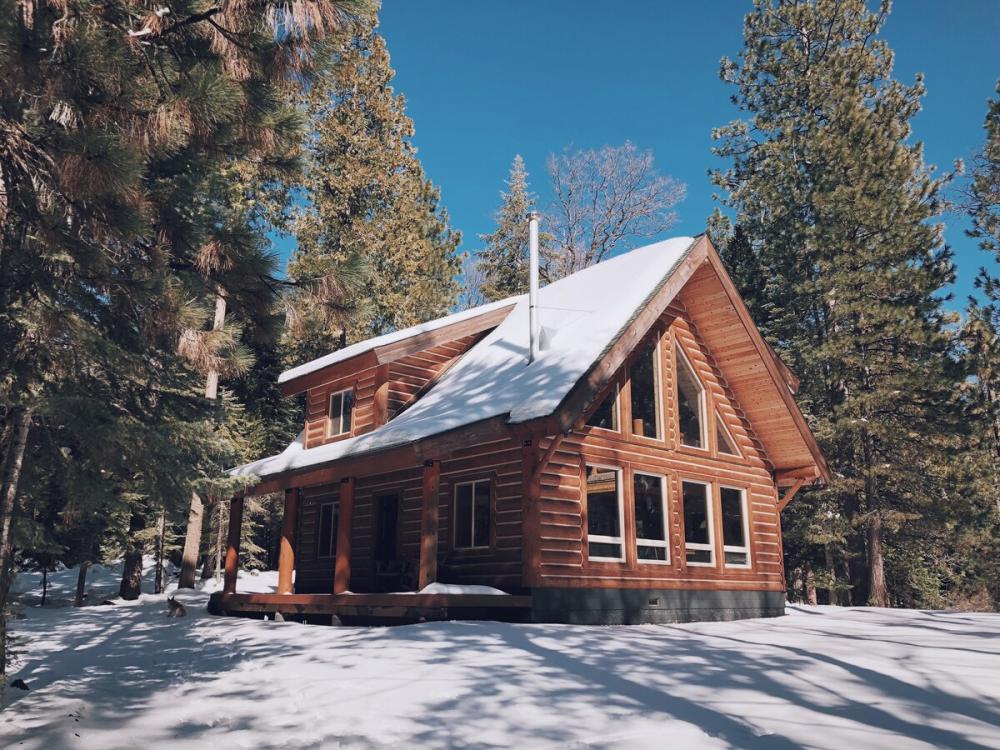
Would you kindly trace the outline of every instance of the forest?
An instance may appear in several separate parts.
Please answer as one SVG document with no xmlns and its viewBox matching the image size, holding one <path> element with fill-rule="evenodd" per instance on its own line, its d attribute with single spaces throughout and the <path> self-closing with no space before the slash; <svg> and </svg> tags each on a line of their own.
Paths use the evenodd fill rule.
<svg viewBox="0 0 1000 750">
<path fill-rule="evenodd" d="M 546 164 L 552 203 L 541 205 L 516 154 L 495 213 L 496 229 L 465 244 L 419 160 L 405 100 L 393 87 L 394 69 L 371 0 L 171 0 L 0 0 L 0 625 L 2 650 L 16 574 L 124 560 L 120 596 L 139 597 L 143 556 L 157 560 L 156 594 L 177 569 L 182 587 L 220 574 L 228 498 L 247 484 L 225 469 L 282 450 L 301 428 L 303 404 L 278 393 L 280 371 L 361 340 L 526 290 L 527 211 L 542 211 L 543 281 L 551 281 L 669 232 L 687 188 L 657 168 L 652 153 L 629 142 L 554 154 Z M 797 399 L 831 466 L 833 482 L 804 490 L 783 515 L 788 596 L 793 602 L 1000 611 L 1000 279 L 991 268 L 1000 258 L 1000 91 L 982 107 L 982 143 L 974 159 L 947 172 L 932 171 L 910 129 L 925 94 L 925 81 L 894 78 L 892 51 L 881 33 L 891 8 L 858 0 L 756 0 L 743 25 L 744 46 L 721 61 L 720 74 L 732 97 L 732 120 L 713 131 L 714 152 L 727 166 L 712 173 L 718 208 L 704 223 L 765 337 L 802 382 Z M 272 569 L 276 563 L 280 497 L 248 497 L 241 549 L 243 569 Z M 968 215 L 983 263 L 970 300 L 950 300 L 956 265 L 943 233 L 944 215 Z M 284 268 L 274 248 L 275 237 L 292 237 L 296 247 Z"/>
</svg>

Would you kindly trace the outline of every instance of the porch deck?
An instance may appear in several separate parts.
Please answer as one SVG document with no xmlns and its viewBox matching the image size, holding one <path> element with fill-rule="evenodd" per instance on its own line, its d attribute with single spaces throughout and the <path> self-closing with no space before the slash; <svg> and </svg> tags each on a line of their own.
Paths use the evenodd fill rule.
<svg viewBox="0 0 1000 750">
<path fill-rule="evenodd" d="M 208 609 L 212 614 L 256 617 L 272 613 L 280 613 L 284 616 L 335 616 L 360 622 L 401 622 L 425 620 L 478 619 L 521 621 L 528 619 L 532 604 L 532 596 L 467 594 L 367 593 L 314 594 L 243 593 L 217 592 L 211 596 Z"/>
</svg>

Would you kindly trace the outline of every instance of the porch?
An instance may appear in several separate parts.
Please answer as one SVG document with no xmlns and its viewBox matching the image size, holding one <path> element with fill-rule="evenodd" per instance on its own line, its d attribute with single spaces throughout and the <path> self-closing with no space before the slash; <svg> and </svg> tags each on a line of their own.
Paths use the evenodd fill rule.
<svg viewBox="0 0 1000 750">
<path fill-rule="evenodd" d="M 366 593 L 311 594 L 271 593 L 238 593 L 216 592 L 210 599 L 209 610 L 212 614 L 257 617 L 277 613 L 285 617 L 300 618 L 312 621 L 334 616 L 349 622 L 376 623 L 410 622 L 461 619 L 465 620 L 484 619 L 510 621 L 525 621 L 529 619 L 532 602 L 531 596 L 477 594 Z"/>
</svg>

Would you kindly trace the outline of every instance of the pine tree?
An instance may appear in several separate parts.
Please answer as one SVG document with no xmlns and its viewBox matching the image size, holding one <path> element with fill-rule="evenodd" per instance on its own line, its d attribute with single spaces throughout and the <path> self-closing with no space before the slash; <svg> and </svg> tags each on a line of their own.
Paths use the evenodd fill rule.
<svg viewBox="0 0 1000 750">
<path fill-rule="evenodd" d="M 910 87 L 891 78 L 892 52 L 879 33 L 890 7 L 886 1 L 873 13 L 862 0 L 757 0 L 744 25 L 745 46 L 739 61 L 722 60 L 722 78 L 737 88 L 734 101 L 750 118 L 716 130 L 717 155 L 733 160 L 731 168 L 714 175 L 756 255 L 763 278 L 752 286 L 764 291 L 762 330 L 802 379 L 799 400 L 831 464 L 835 479 L 826 489 L 804 495 L 792 506 L 789 521 L 806 530 L 801 549 L 788 551 L 824 567 L 824 548 L 849 534 L 837 554 L 852 564 L 852 583 L 871 604 L 917 603 L 928 593 L 911 584 L 916 572 L 902 551 L 933 524 L 934 504 L 946 503 L 947 466 L 961 434 L 951 338 L 945 328 L 953 321 L 942 309 L 942 288 L 953 279 L 951 255 L 933 218 L 941 212 L 944 178 L 935 178 L 923 162 L 921 146 L 907 142 L 924 90 L 921 77 Z M 823 519 L 831 512 L 836 524 Z"/>
<path fill-rule="evenodd" d="M 291 300 L 291 356 L 298 361 L 323 354 L 347 342 L 412 325 L 445 313 L 457 298 L 460 258 L 455 252 L 460 236 L 449 225 L 436 188 L 425 177 L 412 142 L 413 124 L 405 113 L 405 100 L 391 89 L 393 75 L 384 39 L 377 33 L 375 16 L 361 18 L 354 31 L 334 56 L 334 63 L 310 90 L 306 103 L 311 136 L 306 147 L 307 170 L 303 191 L 307 206 L 294 225 L 298 246 L 288 266 L 288 277 L 301 288 Z"/>
<path fill-rule="evenodd" d="M 487 303 L 526 292 L 528 284 L 528 237 L 527 214 L 535 208 L 536 198 L 529 190 L 524 162 L 520 155 L 515 155 L 507 182 L 507 191 L 501 192 L 501 205 L 496 214 L 497 227 L 492 233 L 480 235 L 479 239 L 486 245 L 478 254 L 478 263 L 483 276 L 481 291 Z"/>
</svg>

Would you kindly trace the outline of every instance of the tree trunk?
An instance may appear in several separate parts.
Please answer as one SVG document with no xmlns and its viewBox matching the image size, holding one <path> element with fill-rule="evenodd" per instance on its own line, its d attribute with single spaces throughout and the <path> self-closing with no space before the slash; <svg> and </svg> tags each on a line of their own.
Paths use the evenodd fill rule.
<svg viewBox="0 0 1000 750">
<path fill-rule="evenodd" d="M 847 585 L 843 591 L 842 602 L 844 606 L 853 606 L 853 589 L 851 575 L 851 570 L 849 562 L 846 557 L 842 557 L 841 562 L 841 567 L 842 579 Z"/>
<path fill-rule="evenodd" d="M 165 511 L 161 510 L 158 521 L 155 554 L 155 570 L 154 593 L 159 594 L 165 590 L 164 578 L 165 516 Z"/>
<path fill-rule="evenodd" d="M 144 528 L 145 524 L 139 516 L 133 515 L 130 521 L 128 549 L 125 556 L 122 578 L 119 595 L 126 600 L 136 600 L 141 593 L 142 563 L 143 546 L 138 537 L 139 532 Z"/>
<path fill-rule="evenodd" d="M 79 607 L 83 605 L 85 590 L 86 579 L 89 566 L 91 565 L 91 561 L 85 561 L 80 565 L 74 602 L 74 607 Z"/>
<path fill-rule="evenodd" d="M 837 579 L 836 568 L 832 545 L 828 543 L 825 546 L 825 561 L 829 584 L 828 587 L 828 604 L 835 606 L 839 604 L 839 598 L 837 586 Z"/>
<path fill-rule="evenodd" d="M 197 492 L 192 492 L 184 545 L 183 549 L 180 576 L 178 588 L 194 588 L 196 572 L 199 556 L 205 507 Z"/>
<path fill-rule="evenodd" d="M 870 517 L 868 523 L 868 544 L 870 577 L 869 582 L 869 595 L 868 602 L 869 606 L 889 607 L 888 593 L 885 579 L 884 564 L 882 520 L 877 510 Z"/>
<path fill-rule="evenodd" d="M 18 484 L 31 422 L 32 411 L 30 407 L 24 407 L 10 414 L 10 438 L 4 463 L 2 482 L 0 486 L 0 675 L 6 675 L 7 657 L 7 634 L 6 607 L 12 575 L 13 551 L 11 534 Z"/>
<path fill-rule="evenodd" d="M 806 600 L 808 605 L 812 606 L 816 606 L 818 603 L 814 572 L 811 565 L 806 566 L 805 584 L 806 590 Z"/>
<path fill-rule="evenodd" d="M 44 607 L 46 603 L 47 595 L 47 588 L 48 584 L 47 575 L 47 566 L 43 566 L 42 573 L 42 593 L 40 606 Z"/>
<path fill-rule="evenodd" d="M 216 537 L 215 577 L 215 581 L 220 581 L 222 577 L 223 554 L 224 550 L 223 545 L 223 533 L 224 509 L 225 503 L 217 502 L 218 510 Z"/>
<path fill-rule="evenodd" d="M 203 528 L 205 505 L 196 492 L 192 492 L 189 510 L 188 522 L 183 550 L 180 577 L 178 588 L 194 588 Z M 226 300 L 221 291 L 217 294 L 213 330 L 217 330 L 224 326 L 226 310 Z M 214 401 L 217 397 L 219 374 L 216 370 L 210 370 L 206 376 L 205 397 Z M 202 578 L 208 578 L 212 574 L 206 575 L 203 569 Z"/>
</svg>

